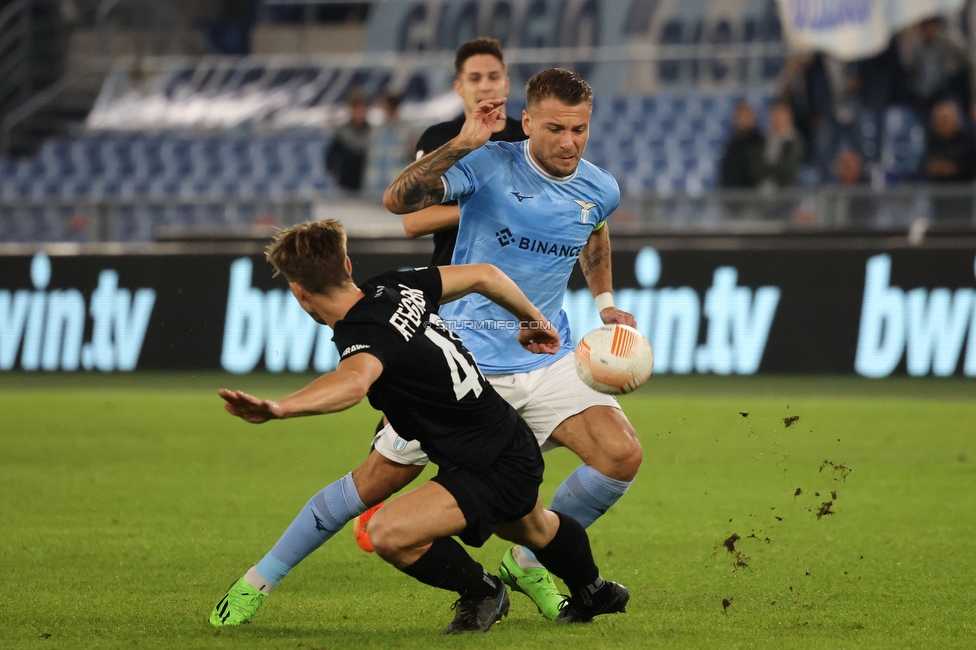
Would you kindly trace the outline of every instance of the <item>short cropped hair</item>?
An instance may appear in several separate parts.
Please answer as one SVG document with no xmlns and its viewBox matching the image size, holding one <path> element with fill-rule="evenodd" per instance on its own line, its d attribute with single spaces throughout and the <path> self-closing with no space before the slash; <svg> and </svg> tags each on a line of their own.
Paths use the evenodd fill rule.
<svg viewBox="0 0 976 650">
<path fill-rule="evenodd" d="M 325 294 L 353 281 L 346 268 L 346 234 L 340 222 L 329 219 L 321 221 L 301 223 L 279 231 L 266 251 L 266 258 L 275 268 L 274 276 L 284 275 L 289 282 L 295 282 L 311 293 Z"/>
<path fill-rule="evenodd" d="M 467 60 L 473 56 L 486 54 L 495 57 L 501 63 L 504 69 L 505 64 L 500 42 L 496 39 L 484 37 L 480 37 L 468 41 L 459 46 L 456 52 L 455 63 L 455 73 L 457 78 L 461 76 L 464 64 Z"/>
<path fill-rule="evenodd" d="M 527 107 L 531 107 L 545 99 L 550 98 L 556 99 L 568 106 L 576 106 L 585 102 L 592 106 L 593 100 L 593 91 L 589 84 L 577 73 L 561 68 L 553 68 L 542 71 L 530 78 L 526 86 L 526 101 Z"/>
</svg>

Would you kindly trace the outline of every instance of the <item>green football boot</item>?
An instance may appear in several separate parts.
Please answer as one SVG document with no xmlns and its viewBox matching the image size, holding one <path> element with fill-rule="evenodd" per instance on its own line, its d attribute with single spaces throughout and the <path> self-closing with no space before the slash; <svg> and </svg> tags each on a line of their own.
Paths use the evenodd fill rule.
<svg viewBox="0 0 976 650">
<path fill-rule="evenodd" d="M 232 585 L 224 597 L 217 603 L 210 616 L 209 621 L 214 627 L 229 626 L 236 626 L 248 621 L 262 605 L 266 595 L 248 583 L 242 576 L 241 578 Z"/>
<path fill-rule="evenodd" d="M 522 568 L 514 561 L 511 548 L 506 551 L 497 574 L 510 589 L 527 595 L 536 605 L 540 613 L 550 620 L 555 620 L 560 612 L 560 608 L 566 597 L 560 594 L 553 580 L 551 573 L 546 568 Z"/>
</svg>

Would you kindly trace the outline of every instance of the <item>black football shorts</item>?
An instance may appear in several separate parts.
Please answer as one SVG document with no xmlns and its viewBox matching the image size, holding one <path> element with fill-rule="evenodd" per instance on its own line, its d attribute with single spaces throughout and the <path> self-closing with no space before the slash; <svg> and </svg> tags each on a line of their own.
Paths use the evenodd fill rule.
<svg viewBox="0 0 976 650">
<path fill-rule="evenodd" d="M 462 468 L 443 469 L 432 479 L 444 487 L 456 500 L 468 524 L 459 536 L 462 542 L 472 547 L 481 547 L 501 524 L 518 521 L 530 513 L 536 504 L 543 477 L 544 463 L 537 441 L 525 421 L 518 416 L 516 435 L 512 436 L 511 442 L 492 464 L 479 471 Z"/>
</svg>

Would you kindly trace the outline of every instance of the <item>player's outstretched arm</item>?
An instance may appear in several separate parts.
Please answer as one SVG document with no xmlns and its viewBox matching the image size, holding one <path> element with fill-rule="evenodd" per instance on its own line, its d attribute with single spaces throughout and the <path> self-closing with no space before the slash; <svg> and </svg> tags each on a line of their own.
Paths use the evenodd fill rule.
<svg viewBox="0 0 976 650">
<path fill-rule="evenodd" d="M 453 301 L 471 293 L 479 293 L 512 313 L 520 322 L 522 328 L 518 336 L 520 344 L 530 352 L 554 354 L 561 348 L 559 335 L 542 313 L 524 294 L 514 281 L 492 264 L 469 264 L 438 267 L 441 273 L 442 285 L 441 304 Z"/>
<path fill-rule="evenodd" d="M 472 113 L 468 115 L 459 135 L 436 150 L 411 163 L 385 191 L 383 199 L 384 207 L 396 214 L 404 214 L 439 204 L 445 195 L 441 176 L 459 160 L 488 141 L 500 113 L 500 107 L 505 103 L 505 99 L 489 99 L 481 101 Z"/>
<path fill-rule="evenodd" d="M 382 373 L 383 367 L 378 358 L 363 351 L 342 361 L 336 370 L 321 376 L 300 390 L 279 400 L 266 400 L 238 391 L 221 389 L 217 392 L 225 401 L 225 409 L 230 413 L 251 423 L 259 424 L 269 420 L 329 413 L 345 410 L 359 403 L 366 395 L 371 385 Z"/>
<path fill-rule="evenodd" d="M 436 205 L 411 213 L 403 215 L 403 225 L 406 236 L 411 239 L 442 231 L 459 225 L 460 215 L 460 209 L 457 204 L 449 205 Z"/>
<path fill-rule="evenodd" d="M 590 235 L 581 252 L 579 260 L 582 271 L 593 296 L 598 296 L 603 293 L 612 292 L 612 277 L 609 227 L 605 224 Z M 606 324 L 618 323 L 636 327 L 636 322 L 632 315 L 613 307 L 607 307 L 600 311 L 601 320 Z"/>
</svg>

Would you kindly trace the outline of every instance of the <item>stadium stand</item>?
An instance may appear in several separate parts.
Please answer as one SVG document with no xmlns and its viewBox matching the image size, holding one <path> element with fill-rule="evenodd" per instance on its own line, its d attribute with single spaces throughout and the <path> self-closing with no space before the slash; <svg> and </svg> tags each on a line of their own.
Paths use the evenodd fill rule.
<svg viewBox="0 0 976 650">
<path fill-rule="evenodd" d="M 7 200 L 144 199 L 174 198 L 187 199 L 279 198 L 285 196 L 310 196 L 329 192 L 334 185 L 325 172 L 321 159 L 329 137 L 319 132 L 295 131 L 260 137 L 223 136 L 195 136 L 180 132 L 156 134 L 102 133 L 78 138 L 47 141 L 37 156 L 13 162 L 6 160 L 0 171 L 0 196 Z"/>
<path fill-rule="evenodd" d="M 451 88 L 451 39 L 464 38 L 443 27 L 455 18 L 464 24 L 460 3 L 449 3 L 440 22 L 405 32 L 382 32 L 383 13 L 374 13 L 372 22 L 346 26 L 368 42 L 363 51 L 334 54 L 273 54 L 236 57 L 170 53 L 152 61 L 114 63 L 84 124 L 47 140 L 26 156 L 0 159 L 0 241 L 151 241 L 162 231 L 241 228 L 273 221 L 284 204 L 294 214 L 310 214 L 316 202 L 333 201 L 340 193 L 323 166 L 333 127 L 345 119 L 343 98 L 355 87 L 372 99 L 392 89 L 403 96 L 400 117 L 420 131 L 431 123 L 452 118 L 461 107 Z M 754 3 L 739 12 L 711 3 L 712 9 L 652 9 L 649 3 L 635 3 L 622 28 L 631 45 L 680 49 L 646 61 L 612 59 L 615 69 L 595 60 L 579 64 L 614 91 L 597 91 L 587 159 L 613 173 L 634 209 L 622 210 L 617 218 L 646 225 L 693 227 L 752 218 L 756 211 L 728 209 L 728 194 L 719 193 L 719 162 L 730 135 L 733 104 L 744 97 L 756 110 L 763 129 L 774 97 L 783 90 L 782 36 L 774 3 Z M 858 120 L 865 179 L 848 193 L 881 192 L 916 180 L 926 143 L 926 129 L 915 108 L 902 101 L 879 111 L 863 110 Z M 549 36 L 515 35 L 525 60 L 511 62 L 513 92 L 506 112 L 517 116 L 523 108 L 519 88 L 528 74 L 548 65 L 545 56 L 525 53 L 559 44 L 555 14 L 542 13 L 533 29 Z M 799 172 L 800 187 L 778 192 L 793 207 L 765 211 L 758 220 L 826 225 L 834 222 L 795 216 L 809 196 L 831 191 L 831 170 L 812 161 Z M 186 27 L 191 3 L 167 0 L 177 18 L 160 17 L 153 33 L 174 33 Z M 80 27 L 105 29 L 112 23 L 95 19 L 100 2 L 78 2 Z M 293 23 L 262 4 L 258 12 L 260 24 L 285 34 Z M 860 220 L 864 223 L 903 223 L 926 210 L 904 209 L 891 221 L 892 210 L 878 208 L 887 216 Z M 119 2 L 119 20 L 132 13 L 136 4 Z M 319 14 L 305 7 L 299 12 L 306 23 Z M 886 199 L 877 197 L 860 205 L 882 205 Z M 387 51 L 391 37 L 399 51 Z"/>
<path fill-rule="evenodd" d="M 324 168 L 324 153 L 331 138 L 327 129 L 289 129 L 259 135 L 243 129 L 204 134 L 182 129 L 149 134 L 141 131 L 101 131 L 46 142 L 35 157 L 0 162 L 0 194 L 5 204 L 26 201 L 57 203 L 105 201 L 132 205 L 121 212 L 112 237 L 122 241 L 149 241 L 160 226 L 217 227 L 229 224 L 228 212 L 219 207 L 225 202 L 308 201 L 333 195 L 337 187 Z M 625 195 L 637 197 L 652 193 L 664 198 L 676 194 L 700 195 L 718 187 L 717 164 L 729 135 L 732 106 L 742 94 L 663 93 L 657 96 L 620 96 L 596 101 L 587 159 L 611 172 L 618 180 Z M 924 130 L 912 110 L 894 105 L 885 112 L 880 151 L 881 166 L 888 184 L 910 179 L 924 150 Z M 71 240 L 80 237 L 56 226 L 70 206 L 52 205 L 41 208 L 0 208 L 0 237 L 6 240 Z M 764 121 L 773 94 L 759 89 L 746 95 Z M 168 92 L 182 96 L 181 104 L 192 111 L 195 94 L 209 92 L 205 83 L 193 94 L 170 83 Z M 247 85 L 248 74 L 237 75 L 237 92 Z M 148 206 L 147 202 L 183 203 L 181 207 Z M 313 78 L 309 71 L 295 70 L 293 77 Z M 11 223 L 27 219 L 35 224 Z M 513 105 L 513 115 L 522 109 Z"/>
</svg>

